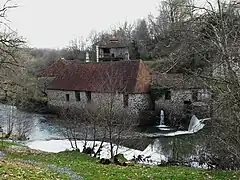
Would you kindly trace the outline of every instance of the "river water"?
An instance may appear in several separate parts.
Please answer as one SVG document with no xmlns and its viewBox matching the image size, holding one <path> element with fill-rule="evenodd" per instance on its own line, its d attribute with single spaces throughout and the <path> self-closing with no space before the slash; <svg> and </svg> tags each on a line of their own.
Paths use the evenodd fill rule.
<svg viewBox="0 0 240 180">
<path fill-rule="evenodd" d="M 163 132 L 157 127 L 144 127 L 138 130 L 139 134 L 144 134 L 149 136 L 145 137 L 142 136 L 137 139 L 129 139 L 123 142 L 122 146 L 119 149 L 118 153 L 122 153 L 129 160 L 140 155 L 143 157 L 147 157 L 144 162 L 147 163 L 157 164 L 163 161 L 167 161 L 171 159 L 179 159 L 183 160 L 190 159 L 194 159 L 198 158 L 202 148 L 205 140 L 204 135 L 208 129 L 206 128 L 194 134 L 190 134 L 178 136 L 170 137 L 161 136 L 161 137 L 154 136 L 150 136 L 156 134 Z M 13 132 L 17 132 L 24 128 L 28 130 L 27 133 L 29 140 L 22 142 L 31 148 L 54 153 L 66 150 L 67 149 L 71 149 L 70 143 L 64 137 L 60 132 L 59 128 L 50 123 L 53 116 L 49 115 L 45 115 L 22 112 L 18 110 L 14 107 L 7 105 L 0 104 L 0 121 L 4 132 L 6 132 L 8 128 L 8 125 L 13 123 Z M 103 150 L 101 153 L 101 158 L 109 158 L 110 154 L 109 148 L 110 148 L 108 143 L 105 143 Z M 77 141 L 81 151 L 83 146 L 83 141 Z M 88 143 L 90 147 L 93 142 L 90 141 Z M 18 123 L 20 120 L 22 123 Z M 99 145 L 99 142 L 96 143 Z"/>
</svg>

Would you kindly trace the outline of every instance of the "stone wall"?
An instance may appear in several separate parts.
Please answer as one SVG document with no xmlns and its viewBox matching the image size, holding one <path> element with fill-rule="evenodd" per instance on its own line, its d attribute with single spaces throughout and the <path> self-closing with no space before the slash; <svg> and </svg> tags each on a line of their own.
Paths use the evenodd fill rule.
<svg viewBox="0 0 240 180">
<path fill-rule="evenodd" d="M 162 96 L 162 97 L 155 101 L 155 110 L 160 112 L 161 108 L 162 109 L 165 111 L 170 112 L 174 112 L 174 114 L 181 114 L 183 112 L 184 102 L 185 101 L 190 100 L 192 98 L 191 95 L 191 91 L 177 90 L 171 90 L 171 100 L 165 100 L 165 95 Z"/>
<path fill-rule="evenodd" d="M 164 95 L 159 99 L 155 101 L 155 108 L 158 112 L 159 111 L 162 109 L 169 111 L 172 111 L 177 114 L 181 114 L 183 112 L 184 106 L 184 101 L 188 101 L 195 102 L 194 98 L 193 100 L 193 95 L 192 90 L 188 89 L 190 90 L 171 90 L 171 100 L 165 100 L 165 95 Z M 200 90 L 197 90 L 197 102 L 207 102 L 209 99 L 210 101 L 210 93 L 206 90 L 202 89 L 198 89 Z"/>
<path fill-rule="evenodd" d="M 152 108 L 152 101 L 149 94 L 130 94 L 129 97 L 129 108 L 132 109 L 137 110 L 135 111 L 147 110 Z"/>
<path fill-rule="evenodd" d="M 76 100 L 75 93 L 74 91 L 65 91 L 51 90 L 47 90 L 48 98 L 48 104 L 52 106 L 65 106 L 69 105 L 80 106 L 80 107 L 87 103 L 87 98 L 85 93 L 84 92 L 80 92 L 80 101 L 77 102 Z M 69 94 L 69 101 L 66 101 L 66 94 Z"/>
<path fill-rule="evenodd" d="M 48 97 L 48 104 L 51 106 L 58 106 L 56 107 L 70 105 L 78 107 L 84 107 L 89 104 L 87 97 L 86 92 L 80 92 L 80 101 L 76 101 L 75 91 L 63 91 L 53 90 L 49 90 L 47 91 Z M 114 95 L 110 93 L 91 93 L 91 104 L 93 104 L 99 107 L 107 106 L 111 104 L 111 100 L 113 103 L 114 108 L 120 110 L 124 109 L 124 95 L 122 94 L 118 94 Z M 148 94 L 129 94 L 128 103 L 128 110 L 137 112 L 141 110 L 145 110 L 151 108 L 151 102 L 150 95 Z M 66 101 L 66 94 L 69 94 L 69 101 Z"/>
</svg>

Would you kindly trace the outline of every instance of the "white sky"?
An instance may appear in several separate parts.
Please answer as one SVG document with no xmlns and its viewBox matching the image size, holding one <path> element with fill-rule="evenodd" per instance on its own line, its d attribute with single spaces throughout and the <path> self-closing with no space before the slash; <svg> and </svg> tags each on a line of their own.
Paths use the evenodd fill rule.
<svg viewBox="0 0 240 180">
<path fill-rule="evenodd" d="M 26 38 L 30 46 L 42 48 L 60 48 L 68 45 L 70 40 L 74 39 L 74 38 L 83 36 L 85 38 L 89 36 L 91 30 L 101 31 L 103 30 L 107 30 L 112 26 L 127 20 L 131 22 L 140 18 L 146 17 L 150 12 L 155 13 L 157 12 L 157 7 L 160 1 L 161 0 L 15 0 L 19 6 L 17 9 L 12 9 L 8 14 L 8 19 L 11 21 L 10 26 L 19 33 L 19 35 Z M 0 0 L 1 4 L 6 0 Z"/>
<path fill-rule="evenodd" d="M 19 35 L 27 39 L 28 44 L 33 47 L 44 48 L 59 48 L 67 46 L 71 40 L 82 36 L 86 39 L 92 30 L 100 31 L 107 30 L 113 26 L 122 23 L 126 20 L 132 22 L 138 19 L 147 17 L 149 13 L 156 14 L 157 12 L 157 8 L 161 0 L 11 0 L 19 5 L 19 7 L 11 10 L 8 14 L 8 18 L 11 22 L 10 23 L 11 28 L 17 31 Z M 7 0 L 0 0 L 1 5 Z M 195 0 L 199 2 L 203 0 Z"/>
</svg>

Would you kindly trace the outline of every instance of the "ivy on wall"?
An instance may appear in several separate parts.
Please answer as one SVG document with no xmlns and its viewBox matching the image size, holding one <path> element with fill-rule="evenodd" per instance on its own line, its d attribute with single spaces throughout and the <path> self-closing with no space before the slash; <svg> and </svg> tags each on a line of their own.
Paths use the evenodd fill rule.
<svg viewBox="0 0 240 180">
<path fill-rule="evenodd" d="M 166 87 L 152 86 L 151 89 L 151 93 L 152 97 L 154 100 L 158 100 L 164 96 L 166 92 L 170 90 L 170 89 Z"/>
</svg>

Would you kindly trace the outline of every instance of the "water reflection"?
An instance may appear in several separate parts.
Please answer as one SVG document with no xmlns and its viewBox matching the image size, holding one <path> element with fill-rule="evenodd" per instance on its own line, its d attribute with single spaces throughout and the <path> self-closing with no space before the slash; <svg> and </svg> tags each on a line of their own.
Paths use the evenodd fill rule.
<svg viewBox="0 0 240 180">
<path fill-rule="evenodd" d="M 208 134 L 209 130 L 207 126 L 205 126 L 205 128 L 198 132 L 194 134 L 181 135 L 177 136 L 171 136 L 169 137 L 163 136 L 155 138 L 156 137 L 148 138 L 153 142 L 150 142 L 151 146 L 155 148 L 158 148 L 158 151 L 165 155 L 169 160 L 180 161 L 188 161 L 191 159 L 195 159 L 199 157 L 201 153 L 205 146 L 205 142 L 207 141 L 206 136 Z M 156 127 L 143 127 L 138 129 L 138 131 L 145 135 L 148 134 L 152 134 L 156 133 L 157 134 L 166 133 L 166 132 Z M 171 130 L 173 132 L 177 130 Z"/>
<path fill-rule="evenodd" d="M 13 126 L 12 130 L 12 134 L 18 134 L 21 127 L 21 131 L 25 131 L 26 134 L 30 140 L 43 140 L 56 139 L 63 138 L 56 127 L 50 123 L 48 123 L 48 119 L 52 119 L 52 116 L 48 116 L 38 114 L 30 113 L 23 112 L 16 109 L 15 107 L 11 108 L 11 106 L 7 105 L 0 104 L 0 121 L 1 125 L 3 128 L 4 132 L 7 132 L 9 128 L 9 124 Z"/>
</svg>

